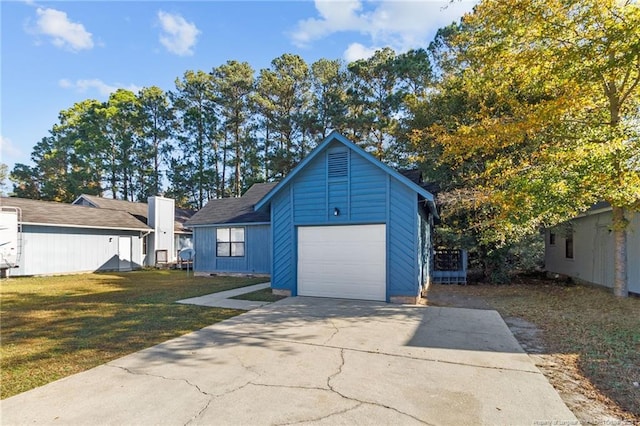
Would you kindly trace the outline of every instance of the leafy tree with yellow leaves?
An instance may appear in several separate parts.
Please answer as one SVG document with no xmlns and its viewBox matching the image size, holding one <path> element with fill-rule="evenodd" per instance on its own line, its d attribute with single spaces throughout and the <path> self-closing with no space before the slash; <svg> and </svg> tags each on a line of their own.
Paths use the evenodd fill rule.
<svg viewBox="0 0 640 426">
<path fill-rule="evenodd" d="M 442 32 L 433 49 L 441 75 L 440 87 L 427 102 L 416 107 L 416 119 L 427 116 L 422 130 L 413 132 L 413 140 L 419 152 L 435 155 L 439 165 L 450 167 L 463 190 L 458 204 L 482 211 L 483 222 L 476 224 L 484 240 L 500 244 L 520 238 L 544 226 L 552 226 L 569 219 L 601 199 L 612 205 L 615 248 L 614 294 L 627 296 L 627 214 L 640 209 L 640 7 L 636 1 L 594 0 L 484 0 L 458 24 Z M 448 117 L 437 117 L 425 112 L 444 105 L 450 107 Z"/>
</svg>

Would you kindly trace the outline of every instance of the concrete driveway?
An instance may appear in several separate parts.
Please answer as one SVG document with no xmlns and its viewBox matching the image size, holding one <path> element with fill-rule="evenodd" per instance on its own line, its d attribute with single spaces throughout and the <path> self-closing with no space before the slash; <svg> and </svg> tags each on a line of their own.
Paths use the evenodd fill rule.
<svg viewBox="0 0 640 426">
<path fill-rule="evenodd" d="M 555 391 L 521 348 L 497 312 L 454 308 L 402 306 L 370 302 L 296 297 L 286 299 L 84 372 L 2 401 L 0 406 L 1 424 L 230 424 L 249 425 L 306 423 L 323 425 L 344 424 L 435 424 L 439 425 L 496 424 L 578 424 Z"/>
</svg>

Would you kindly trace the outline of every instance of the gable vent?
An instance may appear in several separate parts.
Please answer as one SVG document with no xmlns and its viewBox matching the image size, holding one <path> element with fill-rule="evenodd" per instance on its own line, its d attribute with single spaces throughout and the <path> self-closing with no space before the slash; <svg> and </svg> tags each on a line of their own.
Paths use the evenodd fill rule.
<svg viewBox="0 0 640 426">
<path fill-rule="evenodd" d="M 348 169 L 348 151 L 341 151 L 337 152 L 330 152 L 328 155 L 328 178 L 334 178 L 347 177 Z"/>
</svg>

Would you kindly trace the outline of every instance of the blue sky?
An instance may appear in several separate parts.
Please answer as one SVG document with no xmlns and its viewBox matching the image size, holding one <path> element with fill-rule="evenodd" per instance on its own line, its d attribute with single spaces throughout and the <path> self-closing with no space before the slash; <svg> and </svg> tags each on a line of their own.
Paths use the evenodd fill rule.
<svg viewBox="0 0 640 426">
<path fill-rule="evenodd" d="M 32 149 L 57 121 L 58 113 L 87 98 L 105 101 L 110 93 L 118 88 L 138 89 L 154 85 L 166 90 L 174 89 L 174 80 L 188 70 L 209 70 L 231 59 L 248 62 L 257 70 L 268 67 L 272 60 L 284 53 L 300 54 L 309 64 L 320 58 L 354 60 L 369 56 L 377 48 L 389 46 L 399 52 L 428 45 L 438 28 L 457 20 L 474 6 L 475 1 L 412 0 L 408 1 L 386 0 L 372 2 L 359 0 L 317 1 L 81 1 L 29 1 L 0 1 L 1 29 L 0 162 L 8 164 L 10 171 L 17 162 L 29 164 Z"/>
</svg>

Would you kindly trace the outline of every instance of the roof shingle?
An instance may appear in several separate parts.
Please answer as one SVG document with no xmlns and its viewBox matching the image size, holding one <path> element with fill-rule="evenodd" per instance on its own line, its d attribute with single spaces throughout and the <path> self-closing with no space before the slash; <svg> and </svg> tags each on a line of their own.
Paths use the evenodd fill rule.
<svg viewBox="0 0 640 426">
<path fill-rule="evenodd" d="M 124 200 L 120 200 L 105 198 L 97 196 L 82 194 L 80 198 L 88 201 L 96 207 L 102 209 L 108 209 L 124 211 L 134 216 L 139 220 L 146 224 L 148 223 L 148 204 L 140 202 L 132 202 Z M 175 208 L 175 215 L 174 230 L 177 232 L 191 232 L 184 227 L 185 222 L 193 216 L 195 212 L 189 209 Z"/>
<path fill-rule="evenodd" d="M 54 226 L 64 226 L 90 228 L 131 229 L 145 231 L 150 229 L 147 225 L 125 211 L 108 209 L 98 209 L 86 206 L 75 205 L 55 202 L 8 197 L 0 197 L 0 207 L 18 207 L 21 211 L 21 223 L 42 224 Z"/>
<path fill-rule="evenodd" d="M 189 226 L 242 223 L 258 223 L 270 221 L 270 213 L 254 211 L 255 204 L 267 194 L 277 183 L 259 183 L 251 186 L 242 197 L 215 199 L 211 200 L 189 220 L 184 225 Z"/>
</svg>

